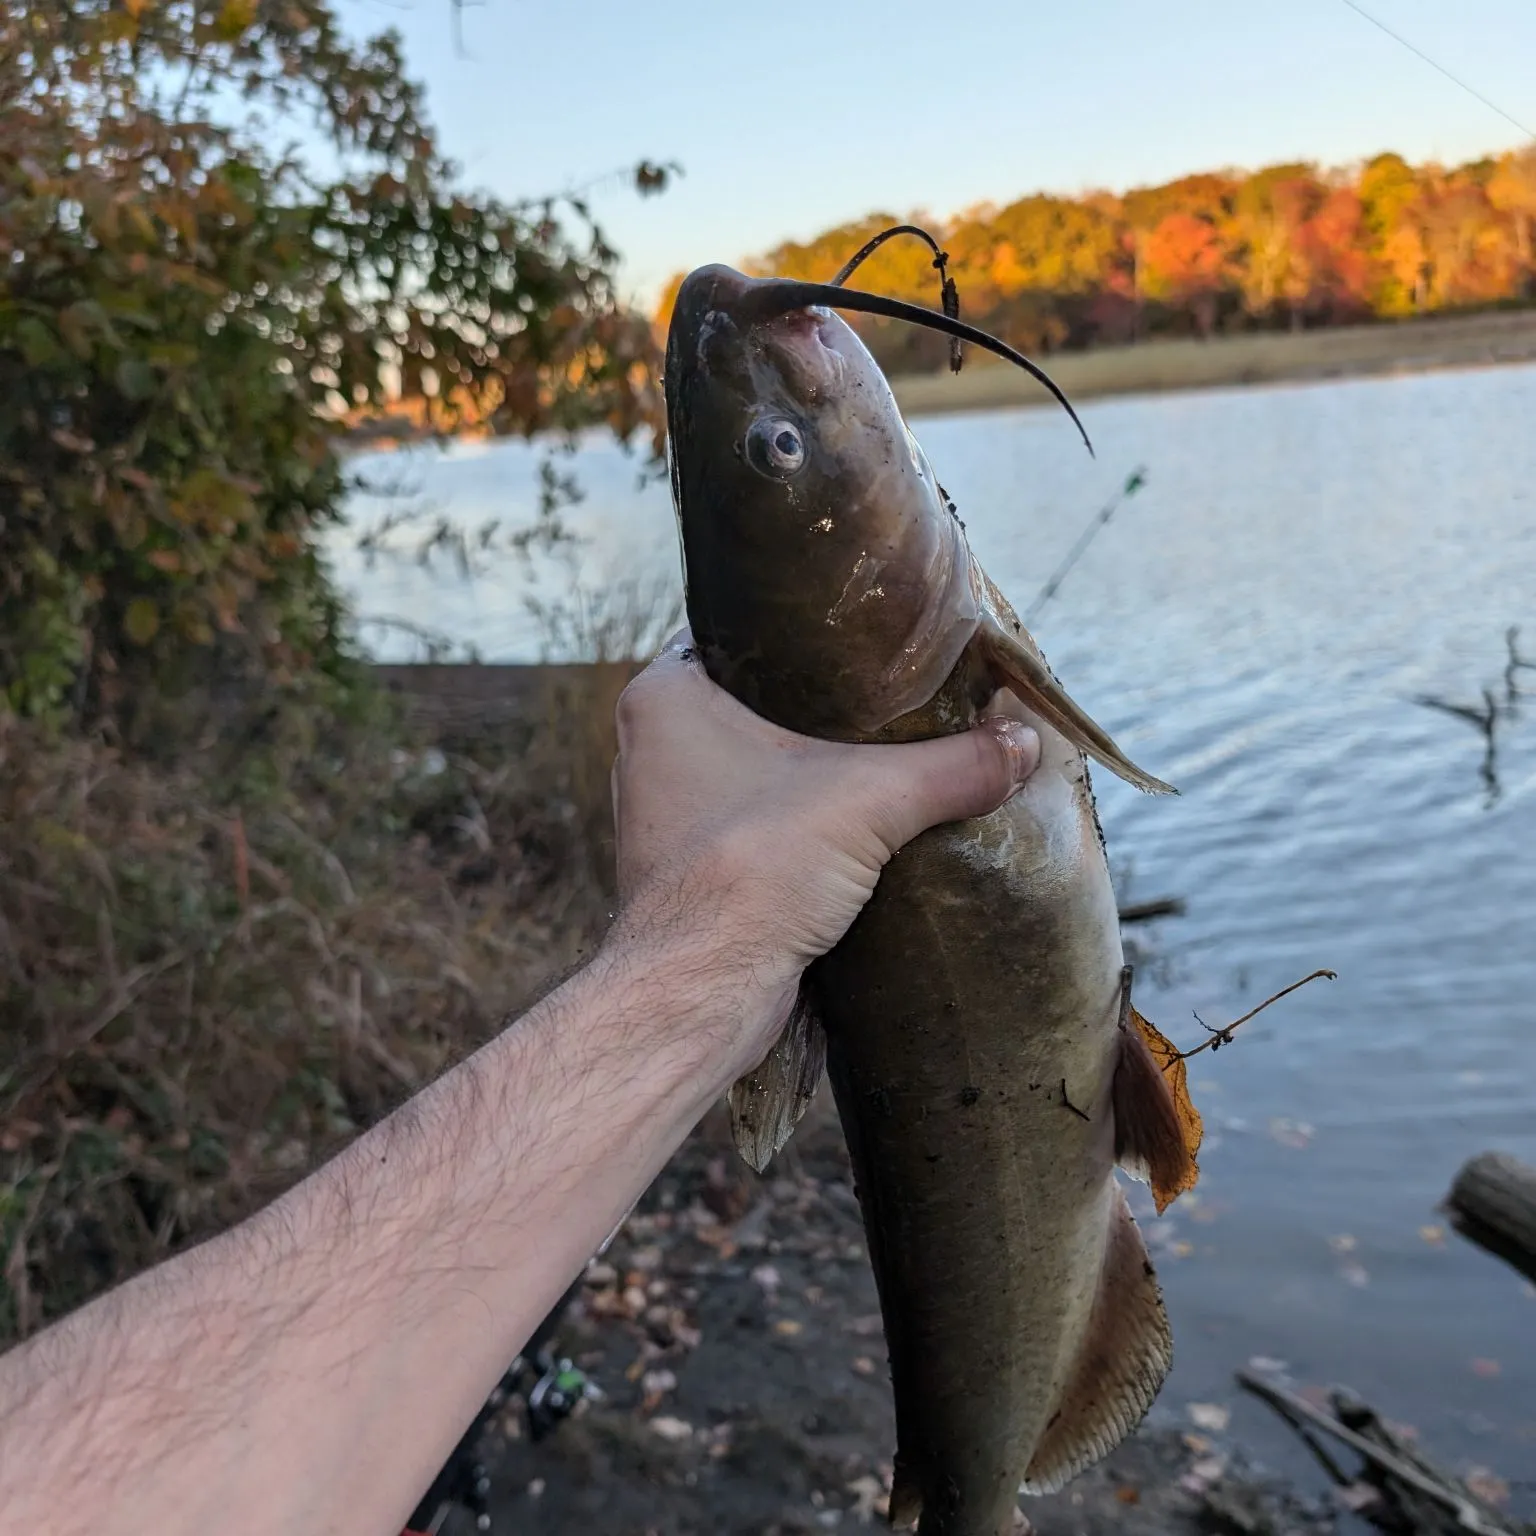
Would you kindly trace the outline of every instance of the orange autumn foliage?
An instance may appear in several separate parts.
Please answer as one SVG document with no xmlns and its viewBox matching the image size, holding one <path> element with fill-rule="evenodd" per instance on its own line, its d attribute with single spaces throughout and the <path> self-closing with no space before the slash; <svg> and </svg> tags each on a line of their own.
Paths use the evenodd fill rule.
<svg viewBox="0 0 1536 1536">
<path fill-rule="evenodd" d="M 907 218 L 927 224 L 950 252 L 965 317 L 1020 347 L 1046 352 L 1129 341 L 1142 337 L 1308 327 L 1536 302 L 1536 152 L 1536 145 L 1454 167 L 1414 166 L 1392 153 L 1340 170 L 1293 162 L 1246 173 L 1200 173 L 1118 194 L 1098 190 L 1074 198 L 1036 193 L 1001 207 L 986 204 L 944 220 L 880 211 L 741 262 L 746 271 L 825 281 L 873 232 Z M 932 306 L 939 295 L 929 256 L 917 243 L 891 242 L 860 270 L 858 285 Z M 902 324 L 859 317 L 857 325 L 888 372 L 918 371 L 943 366 L 946 343 Z M 664 290 L 656 322 L 665 327 L 679 278 Z"/>
</svg>

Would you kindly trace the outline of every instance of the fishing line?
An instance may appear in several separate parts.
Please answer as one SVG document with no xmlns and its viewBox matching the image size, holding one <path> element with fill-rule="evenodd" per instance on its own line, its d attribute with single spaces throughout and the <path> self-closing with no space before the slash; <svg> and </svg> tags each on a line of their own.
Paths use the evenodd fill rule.
<svg viewBox="0 0 1536 1536">
<path fill-rule="evenodd" d="M 817 306 L 866 313 L 924 326 L 978 346 L 1020 367 L 1044 386 L 1072 419 L 1089 451 L 1095 457 L 1091 439 L 1067 396 L 1042 368 L 1002 340 L 985 331 L 944 314 L 886 296 L 832 285 L 789 279 L 757 279 L 736 312 L 739 319 L 751 325 L 794 310 Z"/>
<path fill-rule="evenodd" d="M 949 255 L 927 231 L 913 224 L 902 224 L 888 228 L 873 237 L 851 257 L 830 281 L 832 286 L 842 286 L 853 272 L 887 240 L 900 235 L 911 235 L 924 241 L 934 253 L 933 267 L 938 271 L 941 279 L 941 308 L 944 315 L 953 320 L 959 319 L 959 297 L 957 285 L 948 272 Z M 950 336 L 950 369 L 957 374 L 962 368 L 962 342 L 956 337 Z"/>
<path fill-rule="evenodd" d="M 1528 127 L 1485 95 L 1457 76 L 1407 39 L 1365 10 L 1354 0 L 1343 0 L 1344 4 L 1490 109 L 1510 123 L 1527 137 L 1536 140 L 1536 131 Z"/>
<path fill-rule="evenodd" d="M 1123 487 L 1093 518 L 1025 612 L 1022 621 L 1027 628 L 1031 627 L 1040 612 L 1057 591 L 1062 581 L 1085 551 L 1101 529 L 1107 524 L 1124 501 L 1135 495 L 1146 482 L 1146 466 L 1139 466 L 1129 475 Z"/>
</svg>

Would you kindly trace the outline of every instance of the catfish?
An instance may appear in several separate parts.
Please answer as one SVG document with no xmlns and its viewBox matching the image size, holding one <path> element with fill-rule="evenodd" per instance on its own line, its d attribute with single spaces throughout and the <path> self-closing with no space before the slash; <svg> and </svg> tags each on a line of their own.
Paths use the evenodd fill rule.
<svg viewBox="0 0 1536 1536">
<path fill-rule="evenodd" d="M 713 265 L 684 279 L 669 327 L 665 373 L 670 468 L 693 641 L 711 678 L 764 717 L 799 733 L 848 742 L 906 741 L 965 730 L 989 713 L 1012 713 L 1039 731 L 1041 764 L 1019 792 L 992 815 L 931 829 L 897 852 L 843 941 L 809 969 L 780 1042 L 729 1094 L 736 1147 L 759 1172 L 784 1144 L 827 1070 L 850 1153 L 888 1345 L 898 1431 L 890 1519 L 929 1536 L 1005 1536 L 1018 1518 L 1018 1494 L 1054 1491 L 1109 1451 L 1143 1418 L 1171 1365 L 1171 1335 L 1157 1280 L 1114 1169 L 1151 1181 L 1160 1207 L 1195 1182 L 1200 1123 L 1183 1092 L 1178 1052 L 1135 1012 L 1087 757 L 1151 793 L 1171 788 L 1135 765 L 1066 692 L 1009 603 L 976 562 L 953 506 L 903 419 L 880 367 L 832 305 L 920 320 L 1021 362 L 1067 403 L 1032 363 L 956 318 L 836 286 L 753 278 Z"/>
</svg>

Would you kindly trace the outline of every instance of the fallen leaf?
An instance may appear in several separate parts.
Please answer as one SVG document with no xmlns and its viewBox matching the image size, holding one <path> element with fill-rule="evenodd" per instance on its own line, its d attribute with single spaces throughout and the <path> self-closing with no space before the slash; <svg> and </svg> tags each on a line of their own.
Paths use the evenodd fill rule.
<svg viewBox="0 0 1536 1536">
<path fill-rule="evenodd" d="M 796 1320 L 786 1318 L 777 1320 L 774 1325 L 774 1331 L 782 1336 L 791 1337 L 799 1335 L 803 1330 L 803 1324 Z"/>
<path fill-rule="evenodd" d="M 676 1375 L 671 1370 L 659 1369 L 645 1372 L 641 1380 L 641 1391 L 647 1399 L 655 1398 L 657 1401 L 667 1393 L 675 1390 L 678 1384 Z"/>
<path fill-rule="evenodd" d="M 693 1434 L 693 1427 L 689 1423 L 678 1418 L 667 1416 L 659 1416 L 649 1421 L 651 1430 L 665 1440 L 675 1443 L 690 1439 Z"/>
<path fill-rule="evenodd" d="M 1269 1132 L 1272 1138 L 1281 1144 L 1296 1149 L 1305 1149 L 1310 1143 L 1316 1130 L 1309 1124 L 1280 1117 L 1270 1119 Z"/>
<path fill-rule="evenodd" d="M 1337 1500 L 1350 1510 L 1358 1513 L 1376 1503 L 1380 1497 L 1379 1490 L 1367 1483 L 1356 1481 L 1336 1488 L 1334 1492 Z"/>
<path fill-rule="evenodd" d="M 1186 1160 L 1176 1171 L 1153 1174 L 1152 1192 L 1159 1215 L 1181 1194 L 1195 1187 L 1199 1177 L 1197 1156 L 1204 1134 L 1202 1120 L 1190 1097 L 1186 1064 L 1178 1048 L 1131 1005 L 1128 1017 L 1156 1062 L 1170 1091 L 1183 1141 Z"/>
<path fill-rule="evenodd" d="M 1510 1491 L 1509 1484 L 1490 1469 L 1475 1465 L 1466 1474 L 1462 1480 L 1469 1492 L 1486 1503 L 1499 1507 L 1507 1504 Z"/>
<path fill-rule="evenodd" d="M 1115 1489 L 1115 1498 L 1123 1504 L 1132 1505 L 1139 1503 L 1140 1496 L 1139 1491 L 1136 1487 L 1130 1485 L 1122 1484 Z"/>
<path fill-rule="evenodd" d="M 1195 1402 L 1187 1405 L 1187 1412 L 1191 1421 L 1199 1429 L 1213 1433 L 1221 1433 L 1226 1429 L 1230 1419 L 1230 1409 L 1218 1404 Z"/>
<path fill-rule="evenodd" d="M 1478 1357 L 1470 1362 L 1473 1373 L 1484 1378 L 1492 1378 L 1501 1375 L 1501 1364 L 1496 1360 L 1488 1358 Z"/>
<path fill-rule="evenodd" d="M 854 1495 L 855 1502 L 851 1511 L 862 1524 L 869 1524 L 874 1516 L 886 1516 L 888 1506 L 887 1494 L 879 1479 L 868 1473 L 844 1485 L 846 1491 Z"/>
</svg>

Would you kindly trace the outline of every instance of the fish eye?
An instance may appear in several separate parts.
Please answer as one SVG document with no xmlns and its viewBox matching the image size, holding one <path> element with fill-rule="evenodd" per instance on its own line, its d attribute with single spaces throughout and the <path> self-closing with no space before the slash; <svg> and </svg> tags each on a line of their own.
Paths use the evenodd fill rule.
<svg viewBox="0 0 1536 1536">
<path fill-rule="evenodd" d="M 784 417 L 765 417 L 754 422 L 748 431 L 745 446 L 747 459 L 758 472 L 770 478 L 781 480 L 788 479 L 802 468 L 807 456 L 803 434 L 796 423 Z"/>
</svg>

